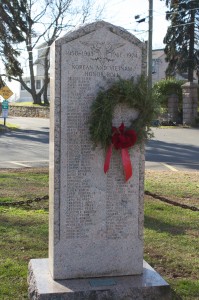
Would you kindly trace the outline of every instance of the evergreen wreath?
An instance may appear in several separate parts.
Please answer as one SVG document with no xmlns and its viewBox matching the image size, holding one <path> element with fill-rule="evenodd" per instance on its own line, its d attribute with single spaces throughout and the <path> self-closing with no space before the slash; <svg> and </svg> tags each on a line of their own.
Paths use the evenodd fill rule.
<svg viewBox="0 0 199 300">
<path fill-rule="evenodd" d="M 156 104 L 153 100 L 151 95 L 148 91 L 147 86 L 147 82 L 146 78 L 142 75 L 134 80 L 134 78 L 128 80 L 120 79 L 116 82 L 107 90 L 100 90 L 95 100 L 91 106 L 91 114 L 89 120 L 89 128 L 91 140 L 95 146 L 100 145 L 106 149 L 111 144 L 112 128 L 112 120 L 115 107 L 119 104 L 123 104 L 127 105 L 127 107 L 136 109 L 139 113 L 137 120 L 132 120 L 129 129 L 134 129 L 137 135 L 137 143 L 140 143 L 147 138 L 151 136 L 150 127 L 152 121 L 156 110 Z"/>
</svg>

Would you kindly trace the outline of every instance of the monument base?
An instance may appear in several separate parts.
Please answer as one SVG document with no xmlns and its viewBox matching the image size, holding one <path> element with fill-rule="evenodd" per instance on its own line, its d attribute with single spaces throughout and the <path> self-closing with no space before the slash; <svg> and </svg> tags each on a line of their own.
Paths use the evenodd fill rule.
<svg viewBox="0 0 199 300">
<path fill-rule="evenodd" d="M 166 281 L 147 263 L 144 260 L 143 267 L 143 275 L 95 278 L 60 280 L 53 280 L 49 271 L 48 263 L 48 259 L 32 259 L 29 264 L 29 274 L 28 278 L 29 288 L 28 290 L 29 294 L 29 299 L 34 300 L 110 300 L 157 300 L 171 300 L 171 292 L 170 287 Z"/>
</svg>

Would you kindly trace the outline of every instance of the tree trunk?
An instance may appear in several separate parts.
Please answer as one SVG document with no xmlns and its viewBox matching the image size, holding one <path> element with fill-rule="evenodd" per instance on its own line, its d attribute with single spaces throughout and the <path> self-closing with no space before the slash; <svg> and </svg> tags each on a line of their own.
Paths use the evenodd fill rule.
<svg viewBox="0 0 199 300">
<path fill-rule="evenodd" d="M 49 102 L 46 90 L 45 89 L 43 95 L 44 103 L 45 105 L 49 105 Z"/>
<path fill-rule="evenodd" d="M 41 105 L 41 94 L 35 94 L 33 98 L 33 104 L 37 104 Z"/>
<path fill-rule="evenodd" d="M 44 104 L 49 105 L 48 97 L 47 92 L 48 92 L 49 76 L 48 72 L 49 70 L 49 49 L 51 48 L 48 48 L 46 52 L 45 58 L 44 61 L 44 93 L 43 91 Z"/>
<path fill-rule="evenodd" d="M 191 22 L 189 29 L 190 34 L 189 47 L 188 67 L 188 80 L 189 82 L 193 82 L 194 64 L 194 35 L 195 29 L 194 31 L 195 12 L 192 8 L 192 5 L 191 8 L 190 15 L 191 13 L 190 24 Z"/>
</svg>

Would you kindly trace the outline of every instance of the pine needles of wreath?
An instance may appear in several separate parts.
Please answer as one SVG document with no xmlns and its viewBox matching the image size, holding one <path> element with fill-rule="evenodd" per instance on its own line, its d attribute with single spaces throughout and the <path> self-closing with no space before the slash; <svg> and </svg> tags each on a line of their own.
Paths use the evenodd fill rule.
<svg viewBox="0 0 199 300">
<path fill-rule="evenodd" d="M 133 109 L 138 110 L 139 114 L 137 120 L 131 120 L 131 126 L 127 129 L 133 129 L 136 131 L 138 139 L 137 142 L 139 143 L 151 136 L 150 127 L 152 121 L 157 112 L 158 107 L 156 102 L 153 98 L 151 93 L 148 92 L 147 85 L 147 80 L 143 75 L 138 78 L 128 80 L 120 79 L 116 82 L 107 90 L 100 90 L 95 100 L 91 106 L 91 113 L 89 121 L 89 128 L 91 140 L 95 147 L 100 144 L 103 148 L 107 148 L 111 142 L 112 126 L 112 122 L 114 111 L 117 105 L 124 104 L 128 107 Z M 125 126 L 125 119 L 124 124 Z"/>
</svg>

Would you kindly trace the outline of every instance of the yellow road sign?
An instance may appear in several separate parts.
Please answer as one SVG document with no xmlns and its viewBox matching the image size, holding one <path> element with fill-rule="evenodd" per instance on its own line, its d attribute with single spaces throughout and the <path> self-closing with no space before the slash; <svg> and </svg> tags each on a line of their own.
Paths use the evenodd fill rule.
<svg viewBox="0 0 199 300">
<path fill-rule="evenodd" d="M 0 95 L 5 99 L 6 99 L 10 98 L 13 94 L 13 93 L 8 86 L 4 86 L 4 87 L 0 89 Z"/>
</svg>

